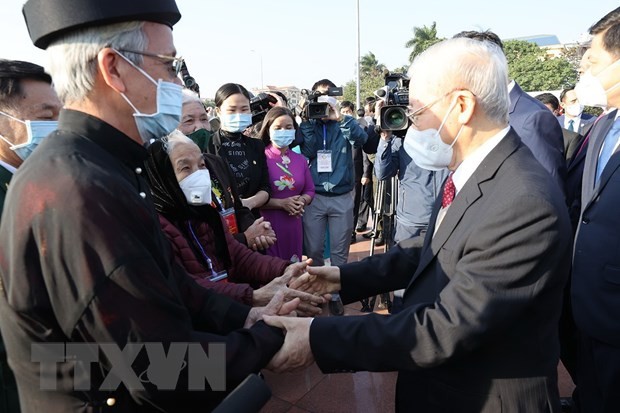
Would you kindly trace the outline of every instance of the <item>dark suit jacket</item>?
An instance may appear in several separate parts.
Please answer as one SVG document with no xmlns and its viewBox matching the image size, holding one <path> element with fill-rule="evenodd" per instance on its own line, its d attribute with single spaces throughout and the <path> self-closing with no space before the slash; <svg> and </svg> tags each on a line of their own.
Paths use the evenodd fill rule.
<svg viewBox="0 0 620 413">
<path fill-rule="evenodd" d="M 617 151 L 610 159 L 602 173 L 599 184 L 595 186 L 596 165 L 603 141 L 613 124 L 617 111 L 613 111 L 599 119 L 592 129 L 584 166 L 582 190 L 582 214 L 577 233 L 574 250 L 572 277 L 572 298 L 574 319 L 579 329 L 588 336 L 612 346 L 620 347 L 620 302 L 619 298 L 620 274 L 620 256 L 618 246 L 618 232 L 620 228 L 620 215 L 617 210 L 620 203 L 620 155 Z"/>
<path fill-rule="evenodd" d="M 574 127 L 578 126 L 575 131 L 576 132 L 583 135 L 584 129 L 587 125 L 593 122 L 596 118 L 596 116 L 586 113 L 582 113 L 579 125 L 574 125 Z M 562 115 L 557 117 L 558 122 L 561 127 L 564 128 L 565 120 L 565 115 Z"/>
<path fill-rule="evenodd" d="M 4 166 L 0 165 L 0 215 L 1 215 L 3 208 L 4 203 L 8 189 L 8 186 L 13 174 L 8 170 Z"/>
<path fill-rule="evenodd" d="M 570 226 L 562 194 L 550 177 L 512 130 L 483 161 L 458 194 L 434 237 L 427 236 L 423 249 L 413 247 L 414 240 L 409 240 L 383 254 L 341 267 L 342 300 L 348 302 L 377 293 L 407 287 L 404 297 L 405 310 L 393 316 L 334 317 L 316 318 L 311 325 L 310 340 L 313 355 L 323 372 L 366 370 L 373 371 L 399 370 L 396 405 L 398 411 L 441 412 L 524 412 L 559 411 L 556 371 L 559 351 L 557 326 L 561 305 L 562 290 L 566 281 L 570 254 Z M 428 234 L 433 234 L 435 220 L 440 206 L 436 204 Z"/>
<path fill-rule="evenodd" d="M 510 93 L 511 106 L 509 110 L 510 124 L 521 138 L 524 144 L 530 148 L 534 156 L 553 177 L 563 192 L 566 175 L 566 166 L 564 154 L 564 143 L 561 128 L 553 114 L 539 101 L 525 93 L 516 82 Z"/>
</svg>

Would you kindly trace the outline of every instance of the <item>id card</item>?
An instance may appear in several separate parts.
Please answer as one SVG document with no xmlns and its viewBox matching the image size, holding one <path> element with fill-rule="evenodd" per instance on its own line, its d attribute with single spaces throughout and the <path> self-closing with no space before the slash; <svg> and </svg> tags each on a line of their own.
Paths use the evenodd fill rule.
<svg viewBox="0 0 620 413">
<path fill-rule="evenodd" d="M 317 153 L 317 172 L 321 173 L 326 172 L 332 173 L 332 155 L 331 150 L 319 150 Z"/>
<path fill-rule="evenodd" d="M 227 278 L 227 272 L 226 270 L 222 270 L 222 271 L 215 273 L 214 272 L 210 278 L 210 281 L 215 282 L 222 280 Z"/>
<path fill-rule="evenodd" d="M 235 212 L 234 208 L 230 208 L 220 211 L 220 214 L 226 223 L 228 227 L 229 232 L 234 235 L 238 233 L 239 232 L 236 220 Z"/>
</svg>

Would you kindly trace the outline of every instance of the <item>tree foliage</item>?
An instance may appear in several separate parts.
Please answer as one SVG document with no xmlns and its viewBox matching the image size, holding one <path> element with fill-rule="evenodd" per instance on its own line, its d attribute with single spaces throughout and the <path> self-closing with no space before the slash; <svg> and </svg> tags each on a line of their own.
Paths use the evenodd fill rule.
<svg viewBox="0 0 620 413">
<path fill-rule="evenodd" d="M 434 44 L 445 39 L 442 38 L 437 38 L 436 22 L 433 22 L 431 26 L 414 27 L 413 30 L 414 37 L 408 40 L 405 44 L 405 48 L 411 48 L 412 50 L 409 56 L 409 62 L 413 62 L 416 56 L 420 54 Z"/>
<path fill-rule="evenodd" d="M 576 81 L 577 73 L 571 62 L 562 57 L 556 58 L 548 56 L 545 51 L 533 43 L 515 40 L 504 41 L 504 49 L 508 63 L 509 69 L 509 77 L 517 82 L 524 91 L 557 90 L 575 82 Z"/>
<path fill-rule="evenodd" d="M 360 71 L 361 75 L 373 75 L 382 74 L 386 66 L 379 62 L 373 52 L 368 52 L 367 54 L 361 57 L 360 64 Z"/>
<path fill-rule="evenodd" d="M 385 80 L 383 74 L 376 72 L 360 76 L 360 98 L 363 104 L 366 97 L 374 96 L 374 92 L 385 85 Z M 354 79 L 345 84 L 343 92 L 343 100 L 348 100 L 356 104 L 356 83 Z"/>
</svg>

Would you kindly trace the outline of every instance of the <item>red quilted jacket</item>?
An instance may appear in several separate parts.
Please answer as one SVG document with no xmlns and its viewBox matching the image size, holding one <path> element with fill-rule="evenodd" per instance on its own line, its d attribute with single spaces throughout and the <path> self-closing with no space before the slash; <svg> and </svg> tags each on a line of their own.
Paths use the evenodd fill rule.
<svg viewBox="0 0 620 413">
<path fill-rule="evenodd" d="M 227 268 L 228 278 L 217 282 L 209 281 L 210 271 L 196 255 L 190 244 L 191 240 L 186 239 L 183 233 L 171 222 L 159 213 L 160 226 L 170 241 L 177 261 L 199 285 L 230 297 L 245 304 L 252 305 L 253 286 L 257 287 L 266 284 L 276 277 L 281 275 L 290 262 L 274 257 L 263 255 L 250 249 L 236 240 L 229 232 L 225 231 L 227 244 L 231 260 L 231 268 Z M 211 260 L 216 271 L 220 271 L 225 269 L 215 255 L 214 232 L 206 222 L 192 221 L 186 221 L 178 225 L 192 225 L 192 228 L 202 247 Z"/>
</svg>

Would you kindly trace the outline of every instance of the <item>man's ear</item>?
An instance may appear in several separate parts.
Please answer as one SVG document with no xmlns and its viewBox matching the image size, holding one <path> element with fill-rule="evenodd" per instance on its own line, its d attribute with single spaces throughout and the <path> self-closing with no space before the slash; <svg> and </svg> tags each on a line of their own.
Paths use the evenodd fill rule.
<svg viewBox="0 0 620 413">
<path fill-rule="evenodd" d="M 126 85 L 123 76 L 124 71 L 120 66 L 121 60 L 124 60 L 115 51 L 110 48 L 104 48 L 97 54 L 97 63 L 99 71 L 105 83 L 111 88 L 120 93 L 126 92 Z"/>
<path fill-rule="evenodd" d="M 473 115 L 475 108 L 477 104 L 476 100 L 472 93 L 468 91 L 461 91 L 457 98 L 457 103 L 456 107 L 458 108 L 459 112 L 458 118 L 458 122 L 462 124 L 467 124 L 471 119 Z"/>
</svg>

